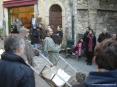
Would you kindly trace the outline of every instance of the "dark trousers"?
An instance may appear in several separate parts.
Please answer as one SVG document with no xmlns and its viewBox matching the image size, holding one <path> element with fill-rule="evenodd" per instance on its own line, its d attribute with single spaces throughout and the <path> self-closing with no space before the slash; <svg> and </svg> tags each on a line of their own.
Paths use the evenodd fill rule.
<svg viewBox="0 0 117 87">
<path fill-rule="evenodd" d="M 94 55 L 94 52 L 87 52 L 86 55 L 87 59 L 87 63 L 88 63 L 92 64 L 92 60 Z"/>
</svg>

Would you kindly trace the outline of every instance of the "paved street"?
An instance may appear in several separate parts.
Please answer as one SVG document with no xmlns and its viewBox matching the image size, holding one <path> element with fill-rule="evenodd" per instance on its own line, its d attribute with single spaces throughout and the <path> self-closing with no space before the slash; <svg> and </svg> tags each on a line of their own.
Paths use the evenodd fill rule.
<svg viewBox="0 0 117 87">
<path fill-rule="evenodd" d="M 71 65 L 72 65 L 72 67 L 76 70 L 78 71 L 76 72 L 81 72 L 86 74 L 87 76 L 90 71 L 95 71 L 96 70 L 96 66 L 94 65 L 88 66 L 90 65 L 86 65 L 85 58 L 81 58 L 78 60 L 75 56 L 71 56 L 70 58 L 70 56 L 67 58 L 66 59 L 64 54 L 61 54 L 62 57 Z M 38 56 L 40 57 L 34 57 L 34 61 L 33 59 L 35 65 L 34 65 L 36 70 L 37 70 L 39 74 L 41 72 L 43 67 L 45 66 L 43 65 L 47 65 L 50 64 L 46 61 L 44 60 L 46 59 L 42 58 L 42 56 Z M 72 75 L 73 71 L 70 67 L 66 67 L 66 63 L 62 61 L 61 60 L 58 64 L 58 66 L 65 70 L 65 72 L 66 72 L 70 75 L 72 76 L 73 74 Z M 44 81 L 41 77 L 37 77 L 37 74 L 36 77 L 36 82 L 38 86 L 38 84 L 42 86 L 40 87 L 49 87 L 49 86 L 46 81 Z M 65 67 L 67 68 L 64 68 Z"/>
<path fill-rule="evenodd" d="M 73 57 L 70 56 L 66 58 L 65 57 L 63 54 L 62 55 L 66 61 L 74 67 L 78 72 L 82 72 L 86 74 L 87 74 L 91 71 L 95 71 L 96 70 L 96 66 L 94 64 L 92 65 L 87 65 L 85 61 L 86 59 L 83 57 L 78 59 L 76 56 L 71 56 Z"/>
</svg>

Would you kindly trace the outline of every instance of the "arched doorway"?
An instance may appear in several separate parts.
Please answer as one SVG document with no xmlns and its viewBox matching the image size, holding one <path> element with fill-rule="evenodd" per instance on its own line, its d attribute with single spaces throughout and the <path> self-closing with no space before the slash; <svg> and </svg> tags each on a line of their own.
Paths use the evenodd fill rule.
<svg viewBox="0 0 117 87">
<path fill-rule="evenodd" d="M 57 26 L 63 27 L 62 26 L 62 10 L 60 6 L 56 4 L 54 6 L 53 4 L 50 8 L 49 13 L 49 24 L 52 28 L 55 33 L 57 30 Z"/>
</svg>

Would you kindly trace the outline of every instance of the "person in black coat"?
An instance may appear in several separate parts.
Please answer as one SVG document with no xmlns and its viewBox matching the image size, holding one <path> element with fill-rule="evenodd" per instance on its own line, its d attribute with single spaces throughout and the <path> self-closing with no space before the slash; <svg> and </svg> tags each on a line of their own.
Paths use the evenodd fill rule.
<svg viewBox="0 0 117 87">
<path fill-rule="evenodd" d="M 59 39 L 58 42 L 59 43 L 61 44 L 62 42 L 63 36 L 62 27 L 61 29 L 59 25 L 57 28 L 56 36 L 57 35 Z"/>
<path fill-rule="evenodd" d="M 31 40 L 31 44 L 32 44 L 34 48 L 39 48 L 40 40 L 40 32 L 36 29 L 31 29 L 30 34 Z"/>
<path fill-rule="evenodd" d="M 88 34 L 91 29 L 90 27 L 87 27 L 86 31 L 83 36 L 83 40 L 84 52 L 85 57 L 86 55 L 87 49 L 86 51 L 87 40 L 86 42 L 87 36 Z"/>
<path fill-rule="evenodd" d="M 87 35 L 85 43 L 85 49 L 86 51 L 85 52 L 87 60 L 87 64 L 90 65 L 92 64 L 92 60 L 94 53 L 94 49 L 96 45 L 96 37 L 92 30 L 91 29 Z"/>
<path fill-rule="evenodd" d="M 99 43 L 106 39 L 111 38 L 111 36 L 107 31 L 105 28 L 102 33 L 99 34 L 98 41 Z"/>
<path fill-rule="evenodd" d="M 13 35 L 11 36 L 10 36 L 5 40 L 4 45 L 5 52 L 1 55 L 0 66 L 0 87 L 35 87 L 35 83 L 33 70 L 31 69 L 29 65 L 26 64 L 24 60 L 21 56 L 24 52 L 25 45 L 23 44 L 25 44 L 23 39 L 17 36 Z"/>
</svg>

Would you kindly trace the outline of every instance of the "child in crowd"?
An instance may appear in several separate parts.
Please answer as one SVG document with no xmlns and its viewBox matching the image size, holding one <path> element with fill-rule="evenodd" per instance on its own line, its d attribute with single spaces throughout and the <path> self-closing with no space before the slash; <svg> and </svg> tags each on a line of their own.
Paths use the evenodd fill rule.
<svg viewBox="0 0 117 87">
<path fill-rule="evenodd" d="M 74 49 L 74 53 L 77 55 L 79 56 L 77 57 L 81 57 L 83 53 L 83 39 L 81 37 L 80 39 L 77 43 Z"/>
</svg>

